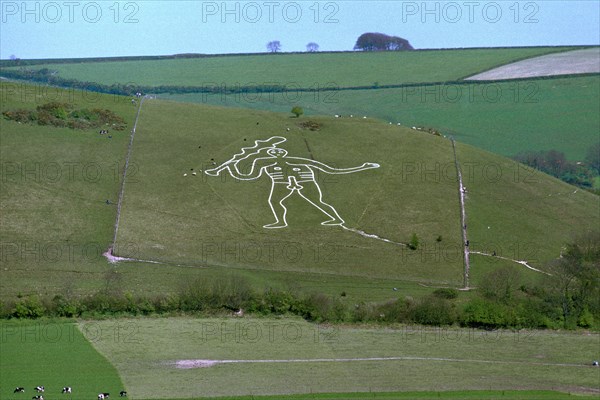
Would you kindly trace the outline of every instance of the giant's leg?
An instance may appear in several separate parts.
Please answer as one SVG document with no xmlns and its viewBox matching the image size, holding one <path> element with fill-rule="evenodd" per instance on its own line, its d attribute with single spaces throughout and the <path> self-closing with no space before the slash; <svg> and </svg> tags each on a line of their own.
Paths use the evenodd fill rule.
<svg viewBox="0 0 600 400">
<path fill-rule="evenodd" d="M 314 206 L 327 215 L 330 219 L 320 223 L 323 225 L 343 225 L 345 221 L 341 218 L 333 206 L 323 201 L 323 196 L 320 187 L 316 181 L 300 182 L 304 189 L 299 190 L 299 194 Z"/>
<path fill-rule="evenodd" d="M 282 228 L 288 226 L 286 219 L 287 209 L 282 203 L 294 192 L 286 187 L 286 183 L 272 183 L 271 193 L 270 193 L 268 201 L 276 221 L 273 223 L 262 226 L 265 228 L 271 229 L 276 228 Z"/>
</svg>

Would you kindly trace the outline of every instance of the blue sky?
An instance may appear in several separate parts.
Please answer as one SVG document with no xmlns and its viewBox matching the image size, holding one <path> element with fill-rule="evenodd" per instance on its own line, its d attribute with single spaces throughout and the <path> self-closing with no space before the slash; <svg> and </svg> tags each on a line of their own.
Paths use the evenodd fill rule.
<svg viewBox="0 0 600 400">
<path fill-rule="evenodd" d="M 233 1 L 111 1 L 60 0 L 56 1 L 14 1 L 0 0 L 0 58 L 6 59 L 13 55 L 22 58 L 47 58 L 146 55 L 164 55 L 182 53 L 216 53 L 264 52 L 268 41 L 280 40 L 283 51 L 305 51 L 307 42 L 317 42 L 321 51 L 351 51 L 360 33 L 380 32 L 408 39 L 415 48 L 565 45 L 600 45 L 600 4 L 599 0 L 579 1 L 332 1 L 292 1 L 266 0 L 237 2 Z"/>
</svg>

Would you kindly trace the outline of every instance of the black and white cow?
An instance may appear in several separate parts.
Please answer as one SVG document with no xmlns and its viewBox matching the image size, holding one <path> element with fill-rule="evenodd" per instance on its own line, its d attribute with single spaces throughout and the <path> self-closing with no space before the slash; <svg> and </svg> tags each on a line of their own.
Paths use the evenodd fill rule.
<svg viewBox="0 0 600 400">
<path fill-rule="evenodd" d="M 43 396 L 41 395 L 35 395 L 37 396 L 33 396 L 32 399 L 33 400 L 44 400 Z"/>
<path fill-rule="evenodd" d="M 63 395 L 65 393 L 72 393 L 72 388 L 70 387 L 63 387 L 62 391 Z"/>
<path fill-rule="evenodd" d="M 127 392 L 123 390 L 122 391 L 121 390 L 119 394 L 120 396 L 121 397 L 125 397 L 127 396 Z"/>
<path fill-rule="evenodd" d="M 25 392 L 25 388 L 23 387 L 17 387 L 15 388 L 13 393 L 23 393 Z"/>
<path fill-rule="evenodd" d="M 108 393 L 101 393 L 99 394 L 98 395 L 98 400 L 104 400 L 108 399 L 110 394 Z"/>
<path fill-rule="evenodd" d="M 37 386 L 35 389 L 38 393 L 43 392 L 44 392 L 45 389 L 44 386 Z"/>
</svg>

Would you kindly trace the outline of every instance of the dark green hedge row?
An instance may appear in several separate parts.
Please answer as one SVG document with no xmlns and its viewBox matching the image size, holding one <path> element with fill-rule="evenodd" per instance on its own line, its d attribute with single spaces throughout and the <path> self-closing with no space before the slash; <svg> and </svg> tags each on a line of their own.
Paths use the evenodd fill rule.
<svg viewBox="0 0 600 400">
<path fill-rule="evenodd" d="M 242 309 L 244 314 L 269 315 L 297 315 L 309 321 L 340 323 L 376 322 L 381 323 L 400 323 L 439 326 L 456 325 L 486 329 L 509 328 L 599 328 L 600 314 L 597 305 L 586 304 L 581 311 L 565 316 L 561 307 L 560 299 L 553 299 L 551 294 L 543 289 L 522 287 L 516 290 L 512 299 L 499 298 L 483 291 L 466 302 L 459 303 L 459 290 L 449 288 L 437 289 L 431 294 L 421 298 L 401 297 L 380 303 L 354 303 L 343 293 L 339 296 L 329 296 L 321 293 L 301 294 L 283 290 L 266 289 L 262 292 L 255 292 L 243 278 L 231 277 L 211 281 L 200 280 L 186 285 L 175 294 L 168 295 L 140 296 L 118 290 L 103 289 L 84 297 L 77 297 L 57 295 L 52 298 L 41 298 L 35 295 L 22 297 L 12 302 L 0 304 L 0 317 L 5 318 L 19 318 L 34 319 L 42 317 L 94 318 L 110 316 L 161 315 L 175 315 L 179 314 L 209 316 L 235 313 Z"/>
<path fill-rule="evenodd" d="M 227 85 L 215 82 L 208 82 L 201 86 L 186 86 L 168 85 L 150 86 L 133 83 L 123 84 L 117 83 L 109 85 L 93 82 L 85 82 L 72 79 L 61 78 L 48 68 L 38 70 L 22 69 L 16 70 L 2 70 L 2 76 L 10 79 L 41 83 L 64 88 L 70 88 L 108 94 L 131 96 L 139 92 L 157 94 L 188 94 L 195 93 L 218 94 L 226 95 L 251 93 L 314 92 L 359 90 L 390 89 L 447 85 L 458 85 L 489 84 L 522 80 L 524 79 L 501 79 L 482 82 L 462 80 L 438 82 L 429 82 L 394 84 L 381 85 L 376 82 L 371 85 L 339 87 L 335 82 L 325 85 L 305 88 L 292 86 L 293 81 L 285 84 L 259 85 L 245 85 L 233 84 Z M 537 80 L 556 79 L 573 76 L 598 76 L 598 73 L 589 73 L 587 74 L 546 76 L 526 78 L 527 81 Z"/>
</svg>

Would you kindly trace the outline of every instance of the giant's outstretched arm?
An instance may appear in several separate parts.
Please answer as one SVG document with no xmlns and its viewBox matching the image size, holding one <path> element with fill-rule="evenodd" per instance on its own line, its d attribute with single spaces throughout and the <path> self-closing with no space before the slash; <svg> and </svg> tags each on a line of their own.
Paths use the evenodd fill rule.
<svg viewBox="0 0 600 400">
<path fill-rule="evenodd" d="M 318 161 L 304 158 L 296 157 L 286 157 L 286 159 L 290 165 L 307 165 L 318 169 L 326 173 L 331 174 L 345 174 L 357 172 L 369 169 L 379 168 L 381 166 L 377 163 L 370 163 L 368 162 L 361 165 L 362 166 L 347 168 L 334 168 Z"/>
</svg>

